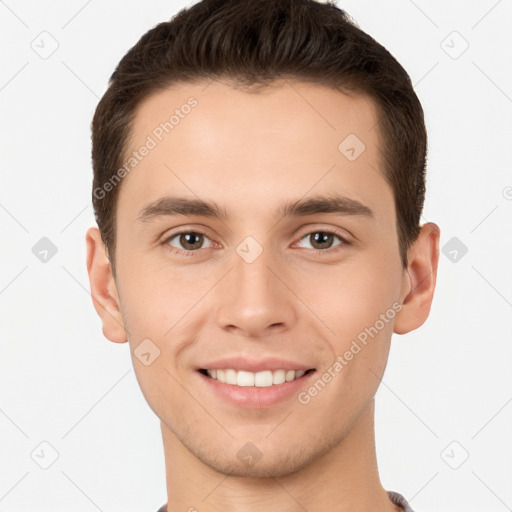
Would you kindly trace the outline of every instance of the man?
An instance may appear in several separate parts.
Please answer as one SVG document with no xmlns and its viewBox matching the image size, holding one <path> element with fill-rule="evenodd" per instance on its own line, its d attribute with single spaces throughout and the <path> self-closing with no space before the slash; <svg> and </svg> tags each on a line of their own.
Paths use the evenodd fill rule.
<svg viewBox="0 0 512 512">
<path fill-rule="evenodd" d="M 385 511 L 412 510 L 402 494 L 384 490 L 378 476 L 374 435 L 374 397 L 386 365 L 392 333 L 403 334 L 420 327 L 428 317 L 434 292 L 439 251 L 439 229 L 434 223 L 419 224 L 425 193 L 426 136 L 422 109 L 406 72 L 383 47 L 355 26 L 337 6 L 306 0 L 203 1 L 147 32 L 120 62 L 97 108 L 92 125 L 94 178 L 93 200 L 98 226 L 87 231 L 87 264 L 94 305 L 103 322 L 103 334 L 114 343 L 129 342 L 136 375 L 146 400 L 161 422 L 165 456 L 168 502 L 158 511 L 280 511 Z"/>
</svg>

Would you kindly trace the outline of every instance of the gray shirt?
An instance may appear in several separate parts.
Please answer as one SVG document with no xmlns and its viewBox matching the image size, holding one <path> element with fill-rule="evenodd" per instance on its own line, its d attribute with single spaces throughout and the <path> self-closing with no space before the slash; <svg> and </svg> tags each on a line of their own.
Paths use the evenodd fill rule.
<svg viewBox="0 0 512 512">
<path fill-rule="evenodd" d="M 387 491 L 388 495 L 393 503 L 401 507 L 404 511 L 405 512 L 414 512 L 413 510 L 407 501 L 404 497 L 404 496 L 397 492 L 391 491 Z"/>
</svg>

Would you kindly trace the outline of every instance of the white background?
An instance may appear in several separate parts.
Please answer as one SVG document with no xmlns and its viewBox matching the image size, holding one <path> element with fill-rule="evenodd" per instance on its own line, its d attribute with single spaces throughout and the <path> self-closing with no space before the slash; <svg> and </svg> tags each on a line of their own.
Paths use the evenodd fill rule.
<svg viewBox="0 0 512 512">
<path fill-rule="evenodd" d="M 164 461 L 158 420 L 147 405 L 136 382 L 127 344 L 117 345 L 105 340 L 91 301 L 85 263 L 85 230 L 94 223 L 91 205 L 90 122 L 97 103 L 117 62 L 145 31 L 176 13 L 187 2 L 155 0 L 147 2 L 85 0 L 51 1 L 0 1 L 0 35 L 3 52 L 0 72 L 2 185 L 0 189 L 1 260 L 0 287 L 0 511 L 154 511 L 166 501 Z M 383 1 L 341 1 L 337 3 L 394 55 L 408 71 L 424 107 L 429 134 L 428 189 L 423 221 L 435 221 L 442 229 L 441 247 L 455 236 L 469 249 L 456 263 L 442 253 L 435 300 L 429 320 L 422 328 L 405 336 L 394 336 L 388 366 L 377 396 L 376 431 L 380 474 L 385 488 L 403 493 L 417 512 L 470 511 L 503 512 L 512 509 L 512 263 L 512 5 L 510 0 L 461 2 L 395 0 Z M 42 469 L 30 455 L 44 441 L 51 444 L 60 456 L 48 469 Z M 30 47 L 44 30 L 58 42 L 58 50 L 45 60 Z M 48 237 L 59 251 L 44 264 L 31 251 L 42 237 Z M 47 445 L 42 446 L 46 458 L 51 452 Z"/>
</svg>

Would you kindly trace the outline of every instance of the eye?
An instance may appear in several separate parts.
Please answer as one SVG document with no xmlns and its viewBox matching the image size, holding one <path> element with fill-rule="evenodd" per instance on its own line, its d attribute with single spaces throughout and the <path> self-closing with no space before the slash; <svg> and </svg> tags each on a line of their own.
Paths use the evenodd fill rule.
<svg viewBox="0 0 512 512">
<path fill-rule="evenodd" d="M 191 253 L 200 249 L 204 248 L 203 245 L 206 239 L 212 241 L 203 233 L 199 231 L 183 231 L 172 235 L 165 240 L 164 243 L 169 245 L 174 248 L 176 252 L 184 254 Z M 176 242 L 172 242 L 176 239 Z M 174 245 L 175 243 L 180 245 Z"/>
<path fill-rule="evenodd" d="M 214 245 L 209 237 L 204 233 L 195 229 L 194 231 L 184 231 L 173 234 L 165 239 L 163 243 L 168 246 L 172 247 L 173 252 L 180 254 L 192 256 L 193 254 L 201 249 L 214 247 Z M 343 237 L 335 231 L 327 230 L 318 230 L 309 233 L 302 237 L 299 242 L 299 246 L 304 247 L 301 243 L 304 239 L 310 245 L 305 247 L 319 253 L 325 253 L 339 245 L 349 245 L 350 243 Z M 339 243 L 332 246 L 335 239 L 339 239 Z M 204 247 L 205 240 L 211 243 L 206 247 Z"/>
<path fill-rule="evenodd" d="M 332 248 L 333 240 L 337 238 L 341 243 L 336 245 L 341 245 L 350 244 L 342 236 L 333 231 L 327 230 L 319 230 L 309 233 L 300 239 L 300 241 L 305 240 L 311 245 L 305 248 L 310 248 L 318 252 L 326 252 L 327 250 Z"/>
</svg>

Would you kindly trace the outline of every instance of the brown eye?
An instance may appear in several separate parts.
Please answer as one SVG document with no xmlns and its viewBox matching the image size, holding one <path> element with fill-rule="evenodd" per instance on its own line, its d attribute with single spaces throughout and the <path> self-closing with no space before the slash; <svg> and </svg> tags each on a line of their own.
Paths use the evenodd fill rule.
<svg viewBox="0 0 512 512">
<path fill-rule="evenodd" d="M 198 249 L 202 246 L 204 237 L 202 234 L 194 233 L 187 233 L 179 235 L 179 242 L 185 249 L 189 249 L 193 250 Z"/>
<path fill-rule="evenodd" d="M 333 232 L 327 231 L 315 231 L 317 232 L 312 232 L 303 237 L 300 241 L 305 240 L 310 243 L 310 247 L 305 247 L 317 250 L 323 250 L 330 249 L 333 245 L 333 241 L 336 239 L 340 240 L 341 243 L 335 245 L 341 245 L 345 242 L 343 238 Z"/>
<path fill-rule="evenodd" d="M 167 239 L 166 243 L 177 249 L 178 252 L 188 252 L 195 251 L 202 248 L 205 240 L 206 239 L 210 240 L 204 234 L 197 232 L 192 231 L 188 232 L 184 232 L 178 233 L 172 236 Z M 171 242 L 177 238 L 177 245 Z"/>
</svg>

